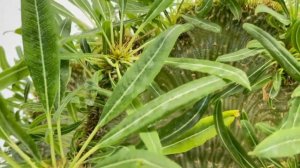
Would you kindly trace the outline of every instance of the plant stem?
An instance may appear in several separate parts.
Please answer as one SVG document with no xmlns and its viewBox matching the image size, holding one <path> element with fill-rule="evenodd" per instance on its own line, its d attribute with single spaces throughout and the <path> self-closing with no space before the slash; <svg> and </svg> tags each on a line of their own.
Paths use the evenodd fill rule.
<svg viewBox="0 0 300 168">
<path fill-rule="evenodd" d="M 83 159 L 81 158 L 80 158 L 83 153 L 84 152 L 86 148 L 92 140 L 97 133 L 99 129 L 100 129 L 102 124 L 100 125 L 101 124 L 97 124 L 96 126 L 85 142 L 78 153 L 77 154 L 73 160 L 70 165 L 70 167 L 74 167 L 74 165 L 78 165 L 78 161 L 79 157 L 81 161 Z M 92 150 L 94 148 L 93 146 Z"/>
<path fill-rule="evenodd" d="M 64 153 L 62 141 L 61 128 L 61 126 L 60 115 L 57 121 L 57 134 L 58 142 L 60 151 L 61 159 L 64 166 L 66 159 Z"/>
<path fill-rule="evenodd" d="M 120 19 L 120 23 L 121 21 L 120 26 L 120 33 L 119 31 L 120 36 L 119 41 L 119 46 L 122 46 L 123 38 L 123 27 L 124 15 L 124 11 L 122 11 L 124 10 L 120 11 L 121 14 Z"/>
<path fill-rule="evenodd" d="M 80 166 L 87 158 L 99 149 L 101 148 L 101 144 L 99 144 L 97 145 L 92 148 L 80 158 L 72 168 L 76 168 Z"/>
<path fill-rule="evenodd" d="M 138 35 L 143 29 L 146 25 L 144 23 L 140 25 L 140 26 L 135 33 L 129 42 L 125 50 L 127 52 L 128 52 L 130 48 L 131 48 L 133 43 L 137 37 Z"/>
<path fill-rule="evenodd" d="M 51 155 L 51 159 L 53 168 L 55 168 L 57 164 L 56 161 L 55 150 L 54 141 L 54 137 L 53 137 L 54 135 L 52 126 L 52 122 L 51 113 L 49 109 L 47 109 L 46 114 L 48 128 L 49 134 L 50 147 Z"/>
<path fill-rule="evenodd" d="M 155 40 L 153 39 L 152 39 L 148 41 L 142 45 L 138 48 L 130 52 L 130 55 L 133 55 L 148 45 L 153 41 Z"/>
</svg>

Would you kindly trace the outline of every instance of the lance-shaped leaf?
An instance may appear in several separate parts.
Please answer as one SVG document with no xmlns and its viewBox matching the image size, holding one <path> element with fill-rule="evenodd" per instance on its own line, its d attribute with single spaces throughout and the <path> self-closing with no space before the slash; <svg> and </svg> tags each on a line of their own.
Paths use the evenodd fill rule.
<svg viewBox="0 0 300 168">
<path fill-rule="evenodd" d="M 100 142 L 99 146 L 108 146 L 113 145 L 133 133 L 139 130 L 169 114 L 179 109 L 183 106 L 194 102 L 204 97 L 213 92 L 222 88 L 228 84 L 220 78 L 212 76 L 208 76 L 197 80 L 192 81 L 177 88 L 167 93 L 162 95 L 148 103 L 140 108 L 133 114 L 127 117 L 119 124 L 115 127 L 108 133 L 103 138 Z"/>
<path fill-rule="evenodd" d="M 288 116 L 286 120 L 282 125 L 281 128 L 283 129 L 295 127 L 299 127 L 300 125 L 300 97 L 296 97 L 296 98 L 292 100 L 292 103 L 288 113 Z"/>
<path fill-rule="evenodd" d="M 247 75 L 241 70 L 232 66 L 217 62 L 213 61 L 195 59 L 185 58 L 168 58 L 166 62 L 167 65 L 169 65 L 184 69 L 201 72 L 207 73 L 213 75 L 215 75 L 222 78 L 230 80 L 247 88 L 251 91 L 251 88 Z"/>
<path fill-rule="evenodd" d="M 180 168 L 180 166 L 166 157 L 162 155 L 157 154 L 147 151 L 143 150 L 139 150 L 121 149 L 120 151 L 113 155 L 105 158 L 104 160 L 99 160 L 95 167 L 108 168 L 134 168 L 138 167 L 149 168 Z"/>
<path fill-rule="evenodd" d="M 152 131 L 150 132 L 143 132 L 139 134 L 141 139 L 145 145 L 147 147 L 148 151 L 155 153 L 161 154 L 162 150 L 162 146 L 160 142 L 160 139 L 158 134 L 157 131 Z"/>
<path fill-rule="evenodd" d="M 144 23 L 142 24 L 146 24 L 156 17 L 167 8 L 171 5 L 174 0 L 155 0 L 147 14 L 144 20 Z"/>
<path fill-rule="evenodd" d="M 0 69 L 2 69 L 2 71 L 3 71 L 9 68 L 10 67 L 6 57 L 5 52 L 2 46 L 0 46 Z"/>
<path fill-rule="evenodd" d="M 295 80 L 300 81 L 300 65 L 299 63 L 291 53 L 283 46 L 273 37 L 269 34 L 260 28 L 254 25 L 248 23 L 244 23 L 243 27 L 250 35 L 260 42 L 271 55 L 284 69 L 289 75 L 295 79 Z"/>
<path fill-rule="evenodd" d="M 274 17 L 275 18 L 280 22 L 285 25 L 289 25 L 290 24 L 290 20 L 285 16 L 279 13 L 274 10 L 263 4 L 262 4 L 258 6 L 257 6 L 255 10 L 255 14 L 260 13 L 267 13 Z"/>
<path fill-rule="evenodd" d="M 198 17 L 202 17 L 202 18 L 212 9 L 213 5 L 213 1 L 211 0 L 203 0 L 202 3 L 201 7 L 196 8 L 196 14 Z"/>
<path fill-rule="evenodd" d="M 24 61 L 21 61 L 21 62 L 11 67 L 0 73 L 0 90 L 4 89 L 13 84 L 28 76 L 29 74 L 28 68 L 27 67 Z"/>
<path fill-rule="evenodd" d="M 145 90 L 159 72 L 172 49 L 179 35 L 184 32 L 190 29 L 192 26 L 188 24 L 184 25 L 177 25 L 170 28 L 155 38 L 155 39 L 143 52 L 139 60 L 134 63 L 127 71 L 119 82 L 114 90 L 112 95 L 106 103 L 101 116 L 100 121 L 103 124 L 105 124 L 125 110 L 126 108 L 136 96 Z"/>
<path fill-rule="evenodd" d="M 291 38 L 292 40 L 292 44 L 294 47 L 294 48 L 298 50 L 299 53 L 300 51 L 300 19 L 298 19 L 293 25 Z"/>
<path fill-rule="evenodd" d="M 180 116 L 174 119 L 165 126 L 160 129 L 159 128 L 159 133 L 162 143 L 164 144 L 172 141 L 179 137 L 182 133 L 186 131 L 195 125 L 207 110 L 210 100 L 210 96 L 208 96 L 195 103 L 195 104 L 192 109 Z"/>
<path fill-rule="evenodd" d="M 26 135 L 26 131 L 22 129 L 22 127 L 17 122 L 14 117 L 13 112 L 9 111 L 6 105 L 6 103 L 0 94 L 0 125 L 1 127 L 7 134 L 15 136 L 27 149 L 34 158 L 34 159 L 39 160 L 41 159 L 41 157 L 38 149 L 35 143 L 27 133 Z"/>
<path fill-rule="evenodd" d="M 263 52 L 265 50 L 258 50 L 245 48 L 240 50 L 239 50 L 231 53 L 219 56 L 216 61 L 225 62 L 230 62 L 239 61 L 245 59 L 249 57 L 254 56 Z"/>
<path fill-rule="evenodd" d="M 270 126 L 268 123 L 260 122 L 255 124 L 255 128 L 259 130 L 261 132 L 268 136 L 269 135 L 270 135 L 276 131 L 277 129 L 277 128 Z"/>
<path fill-rule="evenodd" d="M 51 4 L 55 10 L 56 11 L 67 18 L 69 18 L 82 29 L 85 30 L 89 30 L 90 28 L 90 27 L 80 20 L 75 16 L 67 9 L 62 5 L 55 1 L 51 1 Z"/>
<path fill-rule="evenodd" d="M 283 129 L 277 131 L 265 139 L 255 147 L 255 149 L 251 152 L 248 154 L 254 155 L 259 157 L 268 158 L 288 157 L 292 157 L 293 155 L 298 154 L 300 153 L 300 136 L 299 131 L 300 133 L 300 127 L 293 127 L 295 128 Z"/>
<path fill-rule="evenodd" d="M 290 13 L 289 10 L 286 5 L 287 5 L 285 1 L 286 0 L 273 0 L 277 2 L 278 2 L 287 16 L 290 17 Z"/>
<path fill-rule="evenodd" d="M 300 84 L 293 92 L 291 96 L 292 98 L 296 97 L 300 97 Z"/>
<path fill-rule="evenodd" d="M 45 108 L 49 110 L 53 104 L 58 90 L 59 82 L 59 71 L 60 67 L 59 58 L 57 51 L 57 46 L 56 42 L 57 38 L 57 33 L 55 21 L 50 2 L 50 0 L 21 0 L 22 22 L 22 36 L 24 49 L 25 61 L 27 65 L 34 84 L 36 90 L 39 97 Z"/>
<path fill-rule="evenodd" d="M 239 20 L 242 16 L 242 12 L 241 5 L 235 0 L 223 0 L 223 2 L 230 10 L 234 16 L 235 19 Z"/>
<path fill-rule="evenodd" d="M 197 17 L 182 15 L 183 18 L 188 22 L 199 28 L 209 31 L 215 32 L 216 33 L 220 33 L 222 28 L 217 24 L 210 22 L 204 19 L 197 18 Z"/>
<path fill-rule="evenodd" d="M 216 105 L 215 106 L 214 116 L 215 126 L 218 134 L 224 146 L 230 154 L 235 161 L 242 167 L 245 167 L 256 168 L 255 164 L 245 151 L 237 141 L 225 125 L 224 122 L 221 110 L 222 110 L 221 107 L 222 106 L 221 101 L 217 101 Z"/>
<path fill-rule="evenodd" d="M 182 153 L 190 150 L 203 144 L 210 139 L 216 136 L 217 134 L 216 129 L 215 131 L 214 121 L 212 116 L 210 116 L 202 119 L 192 128 L 181 136 L 171 143 L 163 147 L 163 153 L 166 155 L 171 154 Z M 225 125 L 228 126 L 233 122 L 235 117 L 233 116 L 238 116 L 238 111 L 228 111 L 223 113 L 224 121 Z"/>
<path fill-rule="evenodd" d="M 60 98 L 61 100 L 64 96 L 65 91 L 71 74 L 70 71 L 69 60 L 61 60 L 60 71 Z M 70 19 L 64 19 L 60 26 L 60 32 L 59 34 L 60 38 L 69 36 L 71 32 L 71 25 L 72 23 Z M 71 46 L 74 44 L 70 42 L 69 41 L 69 45 Z M 67 48 L 65 44 L 64 46 L 66 48 Z"/>
</svg>

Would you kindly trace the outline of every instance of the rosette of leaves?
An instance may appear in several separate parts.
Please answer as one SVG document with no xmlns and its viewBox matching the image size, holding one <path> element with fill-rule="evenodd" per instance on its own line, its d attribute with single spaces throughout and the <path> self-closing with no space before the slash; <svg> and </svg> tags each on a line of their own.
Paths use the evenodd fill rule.
<svg viewBox="0 0 300 168">
<path fill-rule="evenodd" d="M 247 2 L 225 1 L 177 1 L 169 0 L 161 1 L 117 0 L 113 1 L 103 0 L 84 1 L 80 0 L 69 0 L 72 4 L 79 8 L 93 24 L 87 25 L 58 2 L 46 0 L 23 0 L 22 5 L 22 35 L 24 46 L 24 55 L 19 64 L 9 68 L 5 60 L 5 55 L 1 51 L 1 89 L 8 88 L 16 93 L 12 98 L 6 99 L 0 98 L 1 114 L 1 125 L 0 136 L 9 147 L 9 151 L 0 152 L 1 156 L 11 167 L 78 167 L 82 166 L 101 167 L 163 167 L 232 166 L 280 164 L 277 160 L 267 161 L 249 157 L 246 153 L 248 145 L 242 146 L 238 143 L 244 141 L 243 135 L 239 130 L 238 122 L 234 122 L 240 114 L 243 120 L 242 125 L 248 126 L 246 121 L 254 122 L 263 121 L 279 122 L 277 114 L 270 114 L 277 110 L 282 112 L 287 102 L 282 98 L 283 107 L 275 97 L 284 94 L 289 95 L 284 86 L 280 87 L 282 77 L 285 75 L 297 80 L 297 74 L 287 69 L 285 62 L 278 58 L 260 41 L 250 41 L 252 36 L 256 37 L 251 30 L 245 28 L 250 35 L 243 31 L 242 24 L 246 22 L 257 24 L 274 36 L 286 31 L 285 26 L 269 28 L 274 21 L 288 22 L 264 7 L 264 12 L 272 15 L 268 25 L 263 20 L 266 16 L 253 16 L 253 8 L 250 4 L 242 7 Z M 265 100 L 274 99 L 272 106 L 265 103 L 259 104 L 261 92 Z M 16 121 L 12 114 L 17 108 L 24 117 Z M 208 141 L 218 134 L 227 150 L 222 150 L 219 140 Z M 71 30 L 75 25 L 81 33 L 73 34 Z M 176 154 L 173 158 L 177 163 L 165 156 Z M 228 131 L 228 125 L 232 126 L 233 134 Z M 298 45 L 293 39 L 293 45 L 296 50 Z M 196 13 L 190 13 L 190 8 L 195 9 Z M 260 113 L 255 107 L 259 107 L 264 113 Z M 219 99 L 223 99 L 223 109 Z M 26 82 L 20 80 L 30 77 Z M 272 62 L 270 58 L 275 58 L 276 62 Z M 11 139 L 10 135 L 14 136 L 17 140 Z M 236 153 L 237 148 L 243 152 Z M 229 140 L 235 143 L 228 145 Z M 237 139 L 232 137 L 238 133 Z M 297 26 L 293 26 L 297 33 Z"/>
</svg>

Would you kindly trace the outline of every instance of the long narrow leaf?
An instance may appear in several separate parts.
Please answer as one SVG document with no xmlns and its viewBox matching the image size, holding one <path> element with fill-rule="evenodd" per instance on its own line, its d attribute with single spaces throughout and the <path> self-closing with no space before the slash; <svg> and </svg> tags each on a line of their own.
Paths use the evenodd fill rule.
<svg viewBox="0 0 300 168">
<path fill-rule="evenodd" d="M 183 15 L 181 16 L 188 22 L 199 28 L 209 31 L 217 33 L 220 33 L 222 28 L 217 24 L 210 22 L 204 19 L 202 19 L 195 17 Z"/>
<path fill-rule="evenodd" d="M 24 50 L 25 57 L 25 61 L 27 65 L 35 87 L 38 95 L 45 108 L 49 110 L 52 106 L 54 102 L 57 92 L 59 84 L 59 71 L 60 67 L 59 58 L 57 51 L 57 47 L 56 43 L 57 37 L 57 33 L 55 21 L 50 2 L 50 0 L 21 0 L 22 22 L 22 35 Z"/>
<path fill-rule="evenodd" d="M 300 19 L 299 19 L 293 24 L 292 33 L 292 37 L 291 35 L 292 41 L 292 45 L 293 43 L 294 48 L 298 50 L 299 53 L 300 51 Z"/>
<path fill-rule="evenodd" d="M 284 123 L 283 123 L 281 128 L 283 129 L 295 127 L 299 127 L 300 125 L 300 97 L 296 97 L 296 98 L 292 100 L 292 103 L 288 113 L 288 117 Z"/>
<path fill-rule="evenodd" d="M 242 16 L 242 10 L 240 4 L 235 0 L 223 0 L 223 1 L 225 4 L 230 10 L 234 16 L 235 19 L 239 20 Z"/>
<path fill-rule="evenodd" d="M 175 110 L 185 105 L 196 101 L 204 97 L 213 92 L 222 88 L 228 84 L 221 79 L 213 76 L 210 76 L 196 80 L 195 80 L 179 87 L 153 100 L 140 108 L 133 114 L 129 116 L 119 124 L 110 131 L 99 143 L 100 146 L 106 146 L 113 145 L 129 135 L 139 130 L 163 117 L 171 113 Z"/>
<path fill-rule="evenodd" d="M 27 67 L 24 61 L 21 61 L 21 62 L 11 67 L 0 73 L 0 90 L 4 89 L 13 84 L 23 79 L 29 75 L 29 72 Z"/>
<path fill-rule="evenodd" d="M 236 162 L 242 167 L 246 167 L 255 168 L 257 167 L 249 156 L 244 154 L 246 153 L 242 147 L 241 149 L 239 144 L 238 146 L 236 140 L 232 137 L 230 132 L 229 131 L 226 127 L 224 123 L 221 111 L 221 101 L 217 101 L 215 108 L 214 116 L 215 124 L 216 129 L 219 136 L 223 144 L 227 150 Z"/>
<path fill-rule="evenodd" d="M 155 0 L 147 14 L 144 20 L 144 24 L 146 24 L 152 20 L 167 8 L 171 5 L 174 0 Z"/>
<path fill-rule="evenodd" d="M 232 66 L 217 62 L 205 60 L 192 59 L 188 58 L 169 58 L 166 62 L 166 64 L 180 68 L 181 68 L 194 71 L 202 72 L 217 76 L 221 78 L 227 79 L 237 83 L 251 90 L 251 87 L 247 76 L 243 71 Z"/>
<path fill-rule="evenodd" d="M 100 121 L 103 124 L 105 124 L 115 117 L 119 115 L 131 102 L 136 96 L 146 89 L 149 84 L 159 72 L 172 49 L 179 35 L 184 32 L 190 29 L 192 25 L 186 24 L 188 25 L 177 25 L 170 28 L 158 36 L 156 38 L 143 52 L 140 59 L 133 64 L 118 83 L 112 95 L 106 103 L 101 116 Z"/>
<path fill-rule="evenodd" d="M 262 4 L 258 6 L 257 6 L 255 10 L 255 14 L 260 13 L 267 13 L 269 14 L 278 20 L 278 21 L 287 26 L 288 25 L 290 24 L 290 20 L 285 16 L 279 13 L 274 10 L 263 4 Z"/>
<path fill-rule="evenodd" d="M 1 95 L 0 97 L 0 124 L 1 128 L 7 132 L 7 134 L 15 136 L 30 152 L 34 158 L 34 159 L 39 160 L 41 159 L 41 157 L 38 149 L 35 143 L 27 133 L 26 135 L 26 131 L 22 129 L 22 128 L 16 120 L 12 112 L 7 109 L 7 107 L 6 103 L 2 97 Z"/>
<path fill-rule="evenodd" d="M 257 145 L 253 151 L 248 154 L 254 155 L 259 157 L 268 158 L 289 157 L 300 153 L 300 136 L 299 131 L 300 133 L 300 127 L 293 127 L 295 128 L 283 129 L 277 131 L 270 136 L 265 139 L 259 144 Z"/>
<path fill-rule="evenodd" d="M 154 153 L 161 154 L 162 152 L 162 145 L 161 145 L 159 136 L 157 132 L 158 131 L 152 131 L 150 132 L 144 132 L 140 133 L 140 137 L 149 151 Z"/>
<path fill-rule="evenodd" d="M 300 84 L 293 92 L 291 97 L 293 98 L 298 97 L 300 97 Z"/>
<path fill-rule="evenodd" d="M 195 125 L 207 110 L 210 100 L 210 96 L 208 96 L 195 103 L 195 104 L 191 110 L 190 110 L 186 113 L 174 119 L 165 126 L 160 129 L 159 128 L 159 133 L 161 140 L 163 144 L 172 141 L 181 135 L 182 135 L 182 133 L 186 131 Z"/>
<path fill-rule="evenodd" d="M 248 33 L 261 43 L 265 48 L 271 55 L 284 69 L 289 75 L 295 79 L 295 80 L 300 81 L 300 65 L 292 54 L 283 46 L 273 37 L 269 34 L 260 28 L 254 25 L 248 23 L 244 23 L 243 27 Z"/>
<path fill-rule="evenodd" d="M 263 52 L 263 50 L 258 50 L 250 49 L 244 48 L 246 49 L 243 49 L 227 54 L 219 56 L 216 61 L 225 62 L 230 62 L 239 61 L 245 59 L 249 57 L 254 56 Z"/>
<path fill-rule="evenodd" d="M 0 67 L 2 70 L 3 71 L 9 68 L 10 67 L 8 62 L 7 59 L 6 55 L 5 54 L 4 48 L 1 46 L 0 47 Z"/>
<path fill-rule="evenodd" d="M 143 150 L 134 150 L 122 149 L 122 150 L 111 156 L 103 160 L 100 160 L 95 166 L 95 167 L 108 168 L 134 168 L 138 167 L 149 168 L 180 168 L 180 166 L 166 157 L 164 156 Z"/>
<path fill-rule="evenodd" d="M 216 136 L 217 134 L 216 129 L 215 131 L 214 121 L 212 116 L 210 116 L 202 119 L 190 130 L 177 139 L 173 142 L 163 147 L 163 153 L 167 155 L 170 154 L 182 153 L 192 149 L 193 148 L 197 147 L 203 144 L 208 140 Z M 225 113 L 227 112 L 223 113 L 224 121 L 225 125 L 228 126 L 234 121 L 235 111 L 231 114 L 227 114 Z"/>
</svg>

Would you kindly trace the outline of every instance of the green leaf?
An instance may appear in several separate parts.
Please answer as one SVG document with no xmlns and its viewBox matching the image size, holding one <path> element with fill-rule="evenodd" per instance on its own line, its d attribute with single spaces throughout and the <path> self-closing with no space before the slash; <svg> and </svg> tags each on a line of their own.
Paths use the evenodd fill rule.
<svg viewBox="0 0 300 168">
<path fill-rule="evenodd" d="M 300 84 L 293 92 L 291 96 L 292 98 L 299 97 L 300 97 Z"/>
<path fill-rule="evenodd" d="M 67 85 L 70 79 L 71 71 L 69 64 L 69 60 L 61 60 L 60 67 L 60 98 L 61 100 L 64 96 L 65 91 L 67 87 Z M 69 36 L 71 32 L 71 25 L 72 23 L 70 19 L 64 19 L 60 26 L 60 32 L 59 34 L 60 38 Z"/>
<path fill-rule="evenodd" d="M 159 130 L 159 134 L 162 142 L 164 145 L 167 141 L 168 142 L 172 141 L 179 137 L 183 133 L 195 125 L 207 110 L 210 100 L 210 96 L 208 96 L 195 103 L 195 104 L 192 109 L 180 116 L 174 119 L 165 126 L 160 129 Z"/>
<path fill-rule="evenodd" d="M 221 111 L 221 109 L 222 105 L 220 100 L 216 103 L 215 107 L 214 116 L 215 126 L 218 134 L 224 146 L 230 154 L 235 161 L 242 167 L 246 167 L 255 168 L 257 167 L 252 160 L 246 153 L 243 148 L 239 145 L 237 141 L 226 127 L 224 123 L 223 118 Z"/>
<path fill-rule="evenodd" d="M 92 0 L 93 9 L 94 8 L 96 13 L 101 16 L 104 21 L 109 21 L 111 17 L 114 13 L 113 13 L 114 11 L 110 9 L 113 8 L 111 2 L 108 0 Z"/>
<path fill-rule="evenodd" d="M 300 125 L 300 97 L 296 97 L 296 98 L 292 100 L 291 106 L 288 113 L 288 117 L 284 123 L 282 124 L 281 129 L 283 129 L 295 127 L 299 127 Z"/>
<path fill-rule="evenodd" d="M 248 23 L 244 23 L 243 27 L 248 33 L 261 43 L 265 48 L 271 55 L 284 69 L 291 77 L 298 81 L 300 81 L 300 65 L 292 54 L 274 38 L 269 34 L 260 28 L 254 25 Z"/>
<path fill-rule="evenodd" d="M 135 150 L 123 149 L 111 156 L 107 157 L 103 160 L 101 160 L 93 167 L 110 168 L 138 168 L 136 167 L 143 168 L 180 168 L 180 166 L 166 157 L 164 156 L 143 150 Z"/>
<path fill-rule="evenodd" d="M 256 128 L 262 132 L 266 135 L 270 135 L 271 134 L 277 130 L 276 128 L 272 127 L 268 124 L 266 123 L 260 122 L 255 124 L 255 128 Z"/>
<path fill-rule="evenodd" d="M 165 155 L 181 153 L 188 151 L 203 144 L 210 139 L 216 136 L 217 134 L 216 129 L 215 131 L 214 121 L 212 116 L 210 116 L 202 119 L 192 128 L 181 136 L 171 143 L 163 147 L 163 152 Z M 231 117 L 236 115 L 236 111 L 232 112 L 231 110 L 229 114 L 228 113 L 228 112 L 223 113 L 224 121 L 226 126 L 228 126 L 233 122 L 235 117 Z"/>
<path fill-rule="evenodd" d="M 292 157 L 293 155 L 298 154 L 300 153 L 300 136 L 299 131 L 300 133 L 300 127 L 295 127 L 287 129 L 282 129 L 277 131 L 262 141 L 261 143 L 257 145 L 253 151 L 248 154 L 254 155 L 258 157 L 269 158 L 288 157 Z"/>
<path fill-rule="evenodd" d="M 254 128 L 253 127 L 249 121 L 247 120 L 241 120 L 240 122 L 242 127 L 244 131 L 243 132 L 246 136 L 248 140 L 251 144 L 253 146 L 257 145 L 258 144 L 258 140 L 255 134 Z"/>
<path fill-rule="evenodd" d="M 67 18 L 69 18 L 82 29 L 85 30 L 89 30 L 90 28 L 90 27 L 76 17 L 67 9 L 62 5 L 55 1 L 51 1 L 51 5 L 53 6 L 54 10 L 58 12 L 60 14 L 66 17 Z"/>
<path fill-rule="evenodd" d="M 36 90 L 39 97 L 45 108 L 48 112 L 53 105 L 58 90 L 59 84 L 59 72 L 60 66 L 59 59 L 56 42 L 57 40 L 57 32 L 55 23 L 54 14 L 51 7 L 50 0 L 21 0 L 22 24 L 22 36 L 24 49 L 25 61 L 27 65 Z"/>
<path fill-rule="evenodd" d="M 203 0 L 200 8 L 198 9 L 197 7 L 196 12 L 197 17 L 202 17 L 202 18 L 212 9 L 213 5 L 213 0 Z"/>
<path fill-rule="evenodd" d="M 2 151 L 0 151 L 0 157 L 5 160 L 6 163 L 7 161 L 7 164 L 14 168 L 22 168 L 13 158 L 4 152 Z"/>
<path fill-rule="evenodd" d="M 155 0 L 147 14 L 144 20 L 143 24 L 147 24 L 156 17 L 167 8 L 171 5 L 174 0 Z"/>
<path fill-rule="evenodd" d="M 162 152 L 162 146 L 160 142 L 160 139 L 158 134 L 157 131 L 153 131 L 149 132 L 143 132 L 139 134 L 140 136 L 140 137 L 149 151 L 154 153 L 161 154 Z"/>
<path fill-rule="evenodd" d="M 285 0 L 273 0 L 277 2 L 278 2 L 281 6 L 283 10 L 288 17 L 291 17 L 289 16 L 290 14 L 289 9 L 287 8 Z"/>
<path fill-rule="evenodd" d="M 279 72 L 278 70 L 274 76 L 273 75 L 273 79 L 272 88 L 270 90 L 270 94 L 269 94 L 271 99 L 274 99 L 278 94 L 280 90 L 282 81 L 282 72 L 280 69 Z"/>
<path fill-rule="evenodd" d="M 149 9 L 149 7 L 140 2 L 136 1 L 128 1 L 126 7 L 126 13 L 139 14 L 143 14 L 148 13 Z"/>
<path fill-rule="evenodd" d="M 0 81 L 1 85 L 0 86 L 0 90 L 4 89 L 13 84 L 23 79 L 29 75 L 29 72 L 27 67 L 24 61 L 21 61 L 21 62 L 0 73 Z"/>
<path fill-rule="evenodd" d="M 228 7 L 234 16 L 234 19 L 238 20 L 241 19 L 242 15 L 242 10 L 240 4 L 235 0 L 222 0 L 224 4 Z"/>
<path fill-rule="evenodd" d="M 2 70 L 3 71 L 9 68 L 10 66 L 7 60 L 4 49 L 1 45 L 0 48 L 0 67 Z"/>
<path fill-rule="evenodd" d="M 167 93 L 162 95 L 148 103 L 140 108 L 134 113 L 125 118 L 123 121 L 106 134 L 100 142 L 99 146 L 108 146 L 113 145 L 133 133 L 139 130 L 169 114 L 187 104 L 192 103 L 208 95 L 209 94 L 226 86 L 228 83 L 217 77 L 209 76 L 196 80 L 192 81 L 177 88 Z"/>
<path fill-rule="evenodd" d="M 95 22 L 97 26 L 100 26 L 101 24 L 99 18 L 94 9 L 89 2 L 90 1 L 82 0 L 68 0 L 72 3 L 80 9 L 81 9 L 84 14 L 85 14 Z"/>
<path fill-rule="evenodd" d="M 237 83 L 251 90 L 251 88 L 247 75 L 243 71 L 239 69 L 226 64 L 221 63 L 213 61 L 195 59 L 185 58 L 169 58 L 166 62 L 166 64 L 180 68 L 189 70 L 194 71 L 202 72 L 217 76 L 221 78 L 227 79 Z"/>
<path fill-rule="evenodd" d="M 1 95 L 0 96 L 0 125 L 3 130 L 10 135 L 12 135 L 16 137 L 28 150 L 35 160 L 40 160 L 41 158 L 39 151 L 35 143 L 27 133 L 26 135 L 26 133 L 15 119 L 13 112 L 9 111 L 6 104 L 5 100 L 3 99 Z"/>
<path fill-rule="evenodd" d="M 104 107 L 103 112 L 99 121 L 103 124 L 105 124 L 125 110 L 126 108 L 137 95 L 144 91 L 151 82 L 159 72 L 163 65 L 165 60 L 169 55 L 179 35 L 184 32 L 190 29 L 191 25 L 178 25 L 171 27 L 167 30 L 161 34 L 156 37 L 154 41 L 146 48 L 144 50 L 139 60 L 136 61 L 127 71 L 122 78 L 118 83 L 111 96 L 108 100 Z"/>
<path fill-rule="evenodd" d="M 290 20 L 285 16 L 279 13 L 274 10 L 263 4 L 259 5 L 258 5 L 255 10 L 255 14 L 262 13 L 267 13 L 269 14 L 278 20 L 278 21 L 287 26 L 288 25 L 290 24 Z"/>
<path fill-rule="evenodd" d="M 263 52 L 263 50 L 259 50 L 244 48 L 245 49 L 241 49 L 237 51 L 227 54 L 219 56 L 216 61 L 225 62 L 230 62 L 239 61 L 245 59 L 249 57 L 255 56 Z"/>
<path fill-rule="evenodd" d="M 300 52 L 300 19 L 298 19 L 293 25 L 292 29 L 292 33 L 291 38 L 293 47 Z"/>
<path fill-rule="evenodd" d="M 190 23 L 197 27 L 205 30 L 210 31 L 217 33 L 220 33 L 222 28 L 217 24 L 207 21 L 207 20 L 191 16 L 183 15 L 182 16 L 184 19 L 185 20 Z"/>
</svg>

